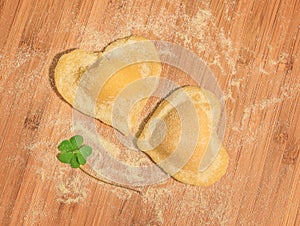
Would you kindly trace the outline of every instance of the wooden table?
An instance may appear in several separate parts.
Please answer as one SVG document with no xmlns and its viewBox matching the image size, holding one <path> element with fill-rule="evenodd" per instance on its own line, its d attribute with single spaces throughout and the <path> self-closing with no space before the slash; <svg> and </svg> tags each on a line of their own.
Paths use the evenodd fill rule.
<svg viewBox="0 0 300 226">
<path fill-rule="evenodd" d="M 1 171 L 0 178 L 0 225 L 273 225 L 300 225 L 300 94 L 300 0 L 277 0 L 263 1 L 259 0 L 191 1 L 187 0 L 161 1 L 123 0 L 83 1 L 49 0 L 45 1 L 31 0 L 0 0 L 0 101 L 1 105 L 0 130 Z M 209 187 L 196 187 L 185 185 L 170 179 L 166 183 L 144 187 L 142 195 L 96 182 L 79 171 L 63 165 L 56 160 L 57 144 L 72 135 L 72 108 L 56 93 L 52 83 L 53 69 L 60 54 L 69 49 L 78 48 L 100 50 L 112 41 L 132 34 L 142 35 L 150 39 L 170 41 L 192 51 L 201 57 L 213 71 L 223 91 L 227 113 L 224 143 L 230 155 L 230 163 L 227 173 L 219 182 Z M 176 73 L 174 68 L 165 69 L 166 74 Z M 186 81 L 183 76 L 182 85 Z"/>
</svg>

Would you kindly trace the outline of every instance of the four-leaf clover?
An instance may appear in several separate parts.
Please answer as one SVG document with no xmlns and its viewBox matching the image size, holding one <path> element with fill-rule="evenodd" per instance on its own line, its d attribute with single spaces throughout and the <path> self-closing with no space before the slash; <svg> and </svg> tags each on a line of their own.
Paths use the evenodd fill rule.
<svg viewBox="0 0 300 226">
<path fill-rule="evenodd" d="M 87 145 L 83 145 L 83 137 L 79 135 L 78 135 L 71 137 L 70 140 L 64 140 L 59 144 L 58 148 L 60 152 L 57 156 L 60 162 L 68 164 L 73 168 L 79 168 L 81 164 L 82 165 L 86 164 L 86 158 L 92 153 L 92 149 L 91 147 Z"/>
<path fill-rule="evenodd" d="M 73 168 L 78 168 L 87 175 L 95 179 L 104 183 L 108 184 L 122 188 L 128 189 L 137 193 L 141 194 L 141 191 L 135 189 L 115 182 L 109 181 L 106 180 L 95 176 L 90 173 L 82 167 L 79 166 L 86 164 L 86 158 L 90 155 L 92 154 L 92 149 L 91 147 L 87 145 L 83 145 L 83 137 L 79 135 L 77 135 L 72 137 L 71 136 L 70 140 L 64 140 L 59 144 L 58 148 L 60 152 L 57 156 L 58 160 L 63 163 L 69 164 Z"/>
</svg>

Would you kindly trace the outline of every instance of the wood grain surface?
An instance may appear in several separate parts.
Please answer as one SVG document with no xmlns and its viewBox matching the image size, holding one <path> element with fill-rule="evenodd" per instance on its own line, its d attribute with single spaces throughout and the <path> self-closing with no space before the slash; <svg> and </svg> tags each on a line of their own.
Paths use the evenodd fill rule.
<svg viewBox="0 0 300 226">
<path fill-rule="evenodd" d="M 204 1 L 176 0 L 172 1 L 112 0 L 44 0 L 0 0 L 0 149 L 0 225 L 272 225 L 300 225 L 300 57 L 300 0 L 216 0 Z M 219 182 L 209 187 L 195 187 L 182 184 L 171 179 L 164 183 L 144 187 L 142 195 L 95 181 L 79 171 L 63 165 L 56 160 L 57 146 L 60 141 L 73 135 L 72 126 L 72 109 L 57 93 L 53 84 L 53 69 L 59 57 L 63 52 L 76 48 L 99 51 L 112 41 L 132 34 L 142 35 L 150 39 L 170 41 L 188 49 L 201 57 L 213 71 L 223 92 L 226 103 L 226 130 L 223 142 L 230 156 L 230 163 L 227 173 Z M 169 78 L 176 77 L 180 85 L 189 83 L 186 75 L 175 69 L 165 66 L 163 74 Z M 112 129 L 100 124 L 100 130 L 109 135 Z M 119 148 L 126 153 L 126 159 L 131 158 L 130 151 Z"/>
</svg>

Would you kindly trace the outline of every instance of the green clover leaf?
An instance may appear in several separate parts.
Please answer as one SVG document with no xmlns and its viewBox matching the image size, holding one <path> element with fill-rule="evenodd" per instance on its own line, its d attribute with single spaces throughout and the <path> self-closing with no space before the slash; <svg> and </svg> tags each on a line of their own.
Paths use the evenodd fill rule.
<svg viewBox="0 0 300 226">
<path fill-rule="evenodd" d="M 71 137 L 70 140 L 64 140 L 59 144 L 58 148 L 60 152 L 57 156 L 58 160 L 63 163 L 69 164 L 73 168 L 79 168 L 81 164 L 82 165 L 86 164 L 86 158 L 92 154 L 92 149 L 91 147 L 87 145 L 83 145 L 83 137 L 79 135 L 78 135 Z"/>
<path fill-rule="evenodd" d="M 76 153 L 77 160 L 80 165 L 82 165 L 86 164 L 86 160 L 84 156 L 80 153 L 78 153 L 77 155 Z"/>
<path fill-rule="evenodd" d="M 59 144 L 58 148 L 61 152 L 65 152 L 72 151 L 74 148 L 70 141 L 69 140 L 65 140 L 63 141 Z"/>
<path fill-rule="evenodd" d="M 73 158 L 73 153 L 72 153 L 68 152 L 70 153 L 62 153 L 58 154 L 57 158 L 63 163 L 70 163 L 72 158 Z"/>
<path fill-rule="evenodd" d="M 79 149 L 81 146 L 83 142 L 83 137 L 79 135 L 77 135 L 70 138 L 70 143 L 75 147 L 77 148 L 75 149 Z"/>
<path fill-rule="evenodd" d="M 72 168 L 79 168 L 80 166 L 80 164 L 77 160 L 76 155 L 74 155 L 71 160 L 70 164 Z"/>
<path fill-rule="evenodd" d="M 92 148 L 90 146 L 86 145 L 82 146 L 79 150 L 79 151 L 82 155 L 84 158 L 85 158 L 91 155 L 92 153 Z"/>
</svg>

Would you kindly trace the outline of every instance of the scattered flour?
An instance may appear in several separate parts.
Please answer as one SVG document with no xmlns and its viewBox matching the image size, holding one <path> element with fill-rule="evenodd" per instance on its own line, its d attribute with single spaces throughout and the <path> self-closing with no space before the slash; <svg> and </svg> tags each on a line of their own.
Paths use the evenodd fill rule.
<svg viewBox="0 0 300 226">
<path fill-rule="evenodd" d="M 64 33 L 73 33 L 83 38 L 77 45 L 80 48 L 92 50 L 100 50 L 113 40 L 134 34 L 143 35 L 149 38 L 159 40 L 172 41 L 196 53 L 206 61 L 218 78 L 232 77 L 223 91 L 227 94 L 223 97 L 227 103 L 233 104 L 233 108 L 238 102 L 245 80 L 249 75 L 239 78 L 233 77 L 239 74 L 237 67 L 238 53 L 228 34 L 223 29 L 218 27 L 216 19 L 210 10 L 207 2 L 193 14 L 188 11 L 186 5 L 176 0 L 171 2 L 174 8 L 166 9 L 162 8 L 157 12 L 151 12 L 145 25 L 144 15 L 149 14 L 149 7 L 131 6 L 131 0 L 124 3 L 124 9 L 110 16 L 104 22 L 108 30 L 102 30 L 100 21 L 89 21 L 88 26 L 75 20 L 71 22 L 62 20 L 65 25 L 66 29 L 52 31 L 58 36 Z M 148 187 L 142 196 L 143 212 L 146 217 L 152 209 L 153 213 L 150 225 L 167 223 L 164 218 L 168 211 L 169 204 L 173 202 L 174 194 L 185 192 L 179 201 L 181 206 L 174 210 L 180 218 L 188 220 L 191 214 L 195 214 L 202 225 L 227 225 L 232 209 L 227 196 L 231 188 L 214 186 L 206 189 L 192 187 L 183 185 L 170 179 L 166 185 Z M 38 130 L 42 135 L 49 127 L 54 129 L 52 136 L 43 138 L 39 137 L 35 140 L 26 140 L 23 144 L 23 150 L 29 153 L 34 160 L 32 168 L 40 180 L 44 182 L 52 181 L 55 186 L 57 201 L 68 204 L 79 203 L 84 203 L 86 199 L 91 193 L 88 185 L 93 182 L 78 172 L 72 173 L 70 169 L 59 164 L 56 159 L 56 147 L 60 140 L 71 135 L 72 122 L 69 117 L 58 116 L 53 112 L 47 115 L 50 119 L 42 122 Z M 53 92 L 49 96 L 55 95 L 49 84 L 48 74 L 49 64 L 47 58 L 74 46 L 57 46 L 54 42 L 52 49 L 44 52 L 27 47 L 20 47 L 14 56 L 0 53 L 0 95 L 25 95 L 31 91 L 27 85 L 34 86 L 41 78 L 49 86 L 47 92 Z M 294 87 L 282 87 L 281 96 L 264 99 L 259 99 L 256 103 L 244 106 L 243 114 L 241 122 L 244 126 L 250 115 L 258 113 L 272 106 L 294 97 L 299 91 L 300 86 L 296 84 Z M 111 140 L 103 138 L 102 142 L 112 146 L 112 153 L 116 158 L 125 159 L 132 164 L 146 164 L 146 160 L 133 157 L 130 151 L 123 148 L 116 144 L 110 144 Z M 268 59 L 268 63 L 273 69 L 267 70 L 260 65 L 253 68 L 252 73 L 261 73 L 271 76 L 277 65 L 288 63 L 289 53 L 282 53 L 278 59 Z M 235 125 L 231 129 L 251 145 L 256 142 L 259 137 L 259 132 L 244 133 L 243 126 Z M 33 224 L 37 222 L 37 218 L 44 218 L 46 213 L 40 211 L 43 207 L 43 203 L 36 203 L 33 211 L 27 214 L 25 220 Z M 130 200 L 134 197 L 131 192 L 109 186 L 104 186 L 121 200 Z M 11 76 L 15 76 L 24 67 L 31 67 L 17 79 L 16 86 L 7 88 L 5 85 Z M 235 5 L 230 1 L 226 1 L 225 14 L 227 22 L 233 20 L 230 12 Z M 18 156 L 8 158 L 4 161 L 20 163 L 25 160 Z M 134 12 L 134 16 L 124 15 L 124 11 L 130 7 Z M 55 167 L 54 172 L 48 169 L 49 163 Z M 234 147 L 239 148 L 239 144 L 233 144 Z M 177 21 L 180 14 L 181 21 Z M 216 195 L 211 198 L 210 193 Z"/>
</svg>

